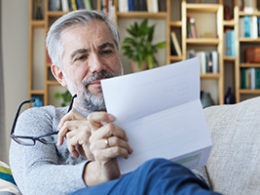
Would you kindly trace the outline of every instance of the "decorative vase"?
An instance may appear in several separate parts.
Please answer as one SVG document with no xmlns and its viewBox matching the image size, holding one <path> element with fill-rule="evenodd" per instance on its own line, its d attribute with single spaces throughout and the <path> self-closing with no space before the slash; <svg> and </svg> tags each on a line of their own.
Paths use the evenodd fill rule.
<svg viewBox="0 0 260 195">
<path fill-rule="evenodd" d="M 142 66 L 140 69 L 138 66 L 138 62 L 132 61 L 131 60 L 130 64 L 132 72 L 139 72 L 145 70 L 149 69 L 148 68 L 148 63 L 147 62 L 143 62 Z"/>
</svg>

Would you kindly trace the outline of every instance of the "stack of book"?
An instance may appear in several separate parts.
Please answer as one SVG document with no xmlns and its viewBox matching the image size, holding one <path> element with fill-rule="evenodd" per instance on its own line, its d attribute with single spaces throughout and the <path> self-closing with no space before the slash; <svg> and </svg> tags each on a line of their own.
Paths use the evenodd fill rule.
<svg viewBox="0 0 260 195">
<path fill-rule="evenodd" d="M 123 12 L 140 11 L 144 11 L 153 12 L 155 13 L 161 11 L 166 11 L 166 1 L 164 0 L 119 0 L 118 2 L 118 6 L 119 12 Z M 107 0 L 102 0 L 105 1 Z"/>
<path fill-rule="evenodd" d="M 260 17 L 254 16 L 243 16 L 245 17 L 240 17 L 239 21 L 240 33 L 240 37 L 252 38 L 255 39 L 259 37 L 260 37 Z"/>
<path fill-rule="evenodd" d="M 226 56 L 230 56 L 235 57 L 235 33 L 234 29 L 226 29 L 225 32 L 225 54 Z"/>
<path fill-rule="evenodd" d="M 82 9 L 92 10 L 92 1 L 90 0 L 49 0 L 49 10 L 52 11 L 62 11 L 66 12 L 71 11 Z"/>
<path fill-rule="evenodd" d="M 242 68 L 241 70 L 241 74 L 242 80 L 241 87 L 244 89 L 260 89 L 260 68 Z"/>
<path fill-rule="evenodd" d="M 188 56 L 187 57 L 189 58 L 198 57 L 200 61 L 200 72 L 201 74 L 212 73 L 217 74 L 219 71 L 219 55 L 217 51 L 209 51 L 211 52 L 205 51 L 200 51 L 190 50 L 187 52 Z"/>
</svg>

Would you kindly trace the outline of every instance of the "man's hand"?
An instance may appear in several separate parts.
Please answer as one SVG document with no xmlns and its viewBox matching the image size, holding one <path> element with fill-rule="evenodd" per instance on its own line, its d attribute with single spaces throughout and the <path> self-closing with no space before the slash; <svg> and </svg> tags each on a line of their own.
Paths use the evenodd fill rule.
<svg viewBox="0 0 260 195">
<path fill-rule="evenodd" d="M 128 158 L 128 155 L 132 153 L 132 148 L 127 144 L 128 139 L 124 131 L 119 127 L 111 123 L 116 119 L 112 115 L 105 112 L 96 112 L 92 113 L 86 118 L 80 114 L 75 111 L 71 111 L 63 117 L 58 127 L 60 131 L 58 135 L 58 145 L 63 145 L 63 140 L 66 136 L 67 141 L 67 145 L 70 152 L 74 157 L 78 157 L 80 153 L 87 158 L 85 159 L 94 160 L 86 165 L 83 175 L 85 183 L 89 186 L 95 185 L 120 177 L 120 171 L 117 162 L 116 157 Z"/>
<path fill-rule="evenodd" d="M 67 147 L 72 156 L 76 158 L 80 155 L 81 155 L 87 159 L 91 160 L 95 160 L 92 154 L 89 149 L 89 138 L 91 134 L 91 127 L 89 121 L 84 116 L 73 110 L 72 110 L 64 116 L 61 120 L 58 126 L 59 131 L 58 136 L 57 145 L 62 145 L 65 137 L 67 140 Z"/>
</svg>

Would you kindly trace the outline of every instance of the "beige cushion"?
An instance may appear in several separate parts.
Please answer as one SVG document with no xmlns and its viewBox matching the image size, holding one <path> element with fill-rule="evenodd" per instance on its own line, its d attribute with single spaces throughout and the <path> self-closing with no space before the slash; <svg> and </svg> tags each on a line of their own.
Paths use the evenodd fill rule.
<svg viewBox="0 0 260 195">
<path fill-rule="evenodd" d="M 206 167 L 213 190 L 230 195 L 236 195 L 240 194 L 247 195 L 260 194 L 260 96 L 234 105 L 229 105 L 215 106 L 205 109 L 205 112 L 208 124 L 212 137 L 213 147 Z"/>
</svg>

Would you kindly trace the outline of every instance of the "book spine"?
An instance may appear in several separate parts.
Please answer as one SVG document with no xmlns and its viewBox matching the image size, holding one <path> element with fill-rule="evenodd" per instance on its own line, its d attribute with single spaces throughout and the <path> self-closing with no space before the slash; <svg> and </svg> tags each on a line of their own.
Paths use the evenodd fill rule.
<svg viewBox="0 0 260 195">
<path fill-rule="evenodd" d="M 133 4 L 133 0 L 128 0 L 128 11 L 130 12 L 134 10 Z"/>
<path fill-rule="evenodd" d="M 251 38 L 249 37 L 251 37 L 251 33 L 250 20 L 251 22 L 250 16 L 244 16 L 244 23 L 245 37 Z"/>
<path fill-rule="evenodd" d="M 120 0 L 119 3 L 119 11 L 122 12 L 128 12 L 128 1 L 126 0 Z"/>
<path fill-rule="evenodd" d="M 250 28 L 251 26 L 251 38 L 252 38 L 256 39 L 258 36 L 257 21 L 257 16 L 253 16 L 249 19 L 251 19 Z"/>
<path fill-rule="evenodd" d="M 259 38 L 260 36 L 260 17 L 257 17 L 257 34 Z"/>
<path fill-rule="evenodd" d="M 244 17 L 240 17 L 239 20 L 239 36 L 242 37 L 240 38 L 245 37 L 244 23 Z"/>
<path fill-rule="evenodd" d="M 231 56 L 231 32 L 230 34 L 231 30 L 229 29 L 228 28 L 225 32 L 225 55 L 227 56 Z"/>
<path fill-rule="evenodd" d="M 260 68 L 256 68 L 255 70 L 255 74 L 256 84 L 255 82 L 256 89 L 260 89 Z"/>
<path fill-rule="evenodd" d="M 80 9 L 84 9 L 84 6 L 82 0 L 76 0 L 76 6 L 78 10 Z"/>
<path fill-rule="evenodd" d="M 213 73 L 216 74 L 219 72 L 219 61 L 218 57 L 219 59 L 218 52 L 217 51 L 213 51 L 212 54 L 213 68 Z"/>
<path fill-rule="evenodd" d="M 158 0 L 152 0 L 152 12 L 156 13 L 159 12 L 158 4 Z"/>
<path fill-rule="evenodd" d="M 62 2 L 62 11 L 64 12 L 68 12 L 69 11 L 69 7 L 68 0 L 62 0 L 61 4 Z"/>
<path fill-rule="evenodd" d="M 195 18 L 190 18 L 190 21 L 191 35 L 192 38 L 197 38 L 197 32 L 195 22 Z"/>
<path fill-rule="evenodd" d="M 251 82 L 251 89 L 256 89 L 256 85 L 255 72 L 255 68 L 250 68 Z"/>
<path fill-rule="evenodd" d="M 74 10 L 72 11 L 77 10 L 76 0 L 71 0 L 72 10 Z"/>
</svg>

